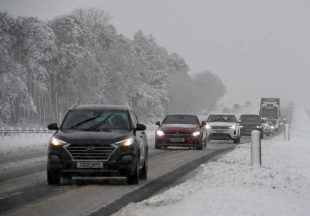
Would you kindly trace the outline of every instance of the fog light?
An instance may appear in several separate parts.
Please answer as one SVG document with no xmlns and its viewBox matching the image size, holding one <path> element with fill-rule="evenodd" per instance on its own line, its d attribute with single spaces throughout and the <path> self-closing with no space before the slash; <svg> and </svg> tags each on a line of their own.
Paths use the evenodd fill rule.
<svg viewBox="0 0 310 216">
<path fill-rule="evenodd" d="M 60 161 L 60 157 L 58 155 L 50 154 L 49 156 L 49 160 L 54 161 Z"/>
<path fill-rule="evenodd" d="M 131 162 L 133 160 L 133 156 L 131 155 L 127 155 L 123 156 L 121 160 L 124 162 Z"/>
</svg>

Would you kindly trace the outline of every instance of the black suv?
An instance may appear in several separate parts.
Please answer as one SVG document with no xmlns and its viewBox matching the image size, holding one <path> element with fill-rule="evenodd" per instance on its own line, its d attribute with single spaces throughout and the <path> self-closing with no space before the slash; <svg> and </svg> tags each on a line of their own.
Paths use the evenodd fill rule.
<svg viewBox="0 0 310 216">
<path fill-rule="evenodd" d="M 146 134 L 145 135 L 146 126 L 139 123 L 136 116 L 132 110 L 126 106 L 90 105 L 79 105 L 69 110 L 59 128 L 56 123 L 48 125 L 48 129 L 53 130 L 57 130 L 53 135 L 50 141 L 48 149 L 47 178 L 48 184 L 59 184 L 62 177 L 71 179 L 74 176 L 84 176 L 88 177 L 95 176 L 122 176 L 127 177 L 127 184 L 139 184 L 139 178 L 143 179 L 147 179 L 148 163 L 148 146 Z"/>
<path fill-rule="evenodd" d="M 264 133 L 264 131 L 262 121 L 260 116 L 259 115 L 251 114 L 244 114 L 239 117 L 240 122 L 240 126 L 241 136 L 249 136 L 253 130 L 259 130 L 260 132 L 260 138 L 263 139 Z"/>
</svg>

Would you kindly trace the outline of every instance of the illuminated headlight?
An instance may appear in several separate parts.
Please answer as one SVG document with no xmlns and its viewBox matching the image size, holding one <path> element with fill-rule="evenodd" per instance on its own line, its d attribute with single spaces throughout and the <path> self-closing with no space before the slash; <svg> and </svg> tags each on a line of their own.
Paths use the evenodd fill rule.
<svg viewBox="0 0 310 216">
<path fill-rule="evenodd" d="M 235 129 L 236 127 L 237 126 L 233 125 L 228 128 L 232 129 Z"/>
<path fill-rule="evenodd" d="M 157 130 L 156 133 L 159 137 L 160 135 L 160 137 L 165 135 L 165 133 L 161 130 Z"/>
<path fill-rule="evenodd" d="M 202 133 L 199 131 L 194 131 L 192 134 L 192 136 L 196 137 L 200 135 Z"/>
<path fill-rule="evenodd" d="M 274 129 L 274 126 L 269 127 L 272 129 Z"/>
<path fill-rule="evenodd" d="M 115 144 L 120 146 L 124 146 L 128 147 L 133 145 L 134 143 L 134 138 L 131 137 L 117 142 Z"/>
<path fill-rule="evenodd" d="M 261 128 L 261 126 L 256 126 L 256 128 Z"/>
<path fill-rule="evenodd" d="M 56 147 L 59 146 L 64 146 L 62 145 L 66 144 L 66 142 L 61 140 L 54 137 L 52 137 L 50 143 L 51 145 Z"/>
<path fill-rule="evenodd" d="M 240 128 L 243 128 L 243 125 L 240 125 Z"/>
<path fill-rule="evenodd" d="M 208 123 L 205 127 L 206 129 L 210 129 L 211 127 Z"/>
</svg>

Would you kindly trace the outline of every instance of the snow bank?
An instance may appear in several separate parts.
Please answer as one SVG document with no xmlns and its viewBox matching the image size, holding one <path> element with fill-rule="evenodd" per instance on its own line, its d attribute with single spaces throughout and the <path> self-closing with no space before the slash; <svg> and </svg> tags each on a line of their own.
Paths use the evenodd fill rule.
<svg viewBox="0 0 310 216">
<path fill-rule="evenodd" d="M 0 155 L 4 155 L 14 153 L 36 152 L 44 150 L 46 151 L 49 140 L 51 138 L 52 134 L 19 134 L 21 135 L 4 136 L 0 136 Z"/>
<path fill-rule="evenodd" d="M 263 167 L 254 169 L 250 165 L 250 144 L 239 145 L 233 152 L 223 156 L 215 162 L 204 164 L 199 168 L 199 173 L 189 180 L 181 184 L 151 198 L 139 203 L 132 203 L 115 214 L 116 215 L 218 215 L 277 215 L 281 216 L 304 215 L 309 215 L 310 209 L 310 156 L 310 132 L 310 122 L 306 112 L 301 108 L 296 108 L 294 115 L 294 121 L 292 127 L 292 132 L 291 141 L 287 142 L 283 142 L 283 134 L 268 140 L 263 140 L 262 147 L 262 157 Z"/>
</svg>

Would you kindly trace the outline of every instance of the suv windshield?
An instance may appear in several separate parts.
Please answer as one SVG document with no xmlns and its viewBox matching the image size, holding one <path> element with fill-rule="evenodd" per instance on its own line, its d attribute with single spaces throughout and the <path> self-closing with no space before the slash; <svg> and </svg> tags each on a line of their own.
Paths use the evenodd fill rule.
<svg viewBox="0 0 310 216">
<path fill-rule="evenodd" d="M 195 125 L 199 124 L 199 122 L 196 116 L 188 115 L 169 115 L 163 120 L 162 124 L 195 124 Z"/>
<path fill-rule="evenodd" d="M 241 115 L 240 118 L 241 122 L 246 123 L 260 123 L 261 121 L 261 119 L 259 115 Z"/>
<path fill-rule="evenodd" d="M 235 122 L 235 117 L 232 115 L 210 115 L 207 121 L 208 122 Z"/>
<path fill-rule="evenodd" d="M 128 112 L 124 111 L 114 110 L 71 110 L 68 114 L 64 120 L 62 125 L 62 129 L 83 130 L 105 131 L 118 130 L 130 130 L 130 125 L 129 121 Z"/>
</svg>

